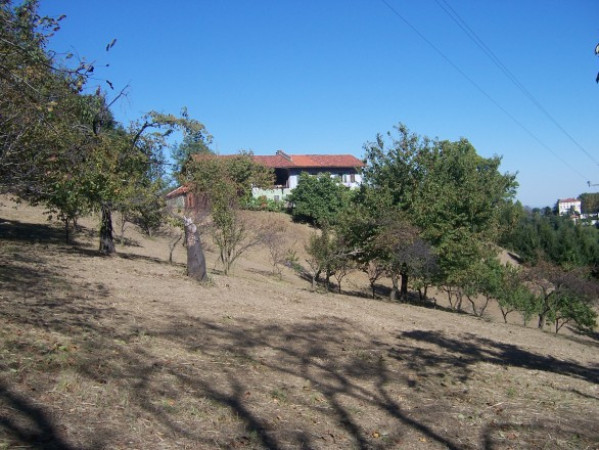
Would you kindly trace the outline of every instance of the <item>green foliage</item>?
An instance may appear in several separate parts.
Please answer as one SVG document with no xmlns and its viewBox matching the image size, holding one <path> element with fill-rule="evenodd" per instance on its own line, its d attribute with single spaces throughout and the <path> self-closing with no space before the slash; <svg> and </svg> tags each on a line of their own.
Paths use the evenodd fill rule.
<svg viewBox="0 0 599 450">
<path fill-rule="evenodd" d="M 258 211 L 281 212 L 286 210 L 286 202 L 272 200 L 267 198 L 264 196 L 257 197 L 259 198 L 252 197 L 248 200 L 242 205 L 244 209 Z"/>
<path fill-rule="evenodd" d="M 535 312 L 539 317 L 538 325 L 540 329 L 547 324 L 554 325 L 556 334 L 566 323 L 573 322 L 581 329 L 589 331 L 595 327 L 597 314 L 592 306 L 596 307 L 599 296 L 599 284 L 588 277 L 588 273 L 584 269 L 576 268 L 569 268 L 565 269 L 554 264 L 541 262 L 526 272 L 528 282 L 532 285 L 535 296 Z"/>
<path fill-rule="evenodd" d="M 599 213 L 599 193 L 584 193 L 579 196 L 579 200 L 581 200 L 581 209 L 582 213 L 586 214 L 590 214 Z"/>
<path fill-rule="evenodd" d="M 251 190 L 253 186 L 264 187 L 272 185 L 274 175 L 272 171 L 254 162 L 252 154 L 247 152 L 242 152 L 237 155 L 226 157 L 220 157 L 213 155 L 201 155 L 190 160 L 187 165 L 183 177 L 196 195 L 203 197 L 210 206 L 214 225 L 214 238 L 220 252 L 220 260 L 223 265 L 225 275 L 229 273 L 234 262 L 249 246 L 254 245 L 258 241 L 248 241 L 249 235 L 246 230 L 245 224 L 239 213 L 240 205 L 246 203 L 251 196 Z"/>
<path fill-rule="evenodd" d="M 421 231 L 422 238 L 436 249 L 439 267 L 445 283 L 464 290 L 472 275 L 472 268 L 482 259 L 487 257 L 488 243 L 498 237 L 500 218 L 505 212 L 505 206 L 514 195 L 517 184 L 514 175 L 499 173 L 500 157 L 484 158 L 478 155 L 472 145 L 465 138 L 456 142 L 428 140 L 410 132 L 404 125 L 397 127 L 398 137 L 393 137 L 389 132 L 390 144 L 380 134 L 375 141 L 366 145 L 366 166 L 364 170 L 364 190 L 370 193 L 357 199 L 376 200 L 379 206 L 364 205 L 360 210 L 373 218 L 366 221 L 376 222 L 381 210 L 388 208 L 402 212 L 406 220 Z M 376 232 L 377 227 L 370 227 L 370 233 Z"/>
<path fill-rule="evenodd" d="M 570 290 L 565 289 L 549 297 L 547 304 L 548 308 L 548 312 L 546 318 L 547 322 L 554 325 L 555 332 L 558 333 L 564 325 L 570 322 L 574 322 L 578 328 L 584 331 L 591 331 L 595 328 L 597 315 L 587 299 Z"/>
<path fill-rule="evenodd" d="M 320 233 L 315 232 L 310 238 L 308 243 L 305 248 L 309 256 L 307 262 L 311 270 L 312 278 L 312 284 L 313 290 L 321 274 L 324 273 L 325 277 L 325 289 L 329 291 L 330 279 L 338 270 L 345 271 L 348 269 L 348 261 L 349 257 L 348 250 L 343 243 L 327 225 L 320 230 Z"/>
<path fill-rule="evenodd" d="M 0 66 L 0 129 L 0 190 L 7 190 L 23 196 L 39 196 L 52 190 L 56 179 L 47 180 L 48 162 L 65 161 L 63 155 L 72 137 L 77 135 L 78 97 L 93 67 L 83 61 L 76 67 L 69 69 L 65 61 L 56 61 L 56 55 L 46 49 L 49 38 L 59 30 L 63 16 L 56 19 L 39 15 L 37 1 L 12 2 L 7 0 L 0 2 L 0 53 L 2 62 Z M 67 200 L 63 198 L 59 203 L 63 204 Z"/>
<path fill-rule="evenodd" d="M 241 203 L 247 203 L 252 196 L 252 187 L 271 187 L 274 180 L 274 174 L 272 170 L 254 162 L 252 152 L 240 152 L 239 154 L 231 156 L 201 155 L 192 159 L 187 165 L 181 181 L 190 185 L 193 191 L 199 194 L 206 195 L 213 201 L 218 201 L 220 197 L 233 201 L 236 207 Z"/>
<path fill-rule="evenodd" d="M 162 149 L 166 146 L 166 136 L 175 129 L 183 130 L 185 135 L 197 136 L 204 131 L 203 125 L 184 114 L 180 117 L 151 112 L 125 129 L 115 122 L 104 94 L 99 87 L 94 95 L 82 95 L 94 65 L 80 61 L 78 66 L 69 69 L 66 61 L 57 60 L 55 54 L 46 49 L 47 41 L 59 28 L 60 20 L 38 15 L 38 1 L 24 1 L 15 5 L 10 1 L 2 1 L 0 5 L 0 52 L 2 58 L 0 80 L 0 187 L 45 205 L 66 222 L 75 221 L 78 215 L 91 209 L 102 210 L 101 243 L 101 249 L 108 253 L 113 252 L 111 213 L 115 209 L 132 214 L 136 222 L 148 230 L 156 225 L 161 207 L 157 199 L 164 186 Z M 107 46 L 107 50 L 114 46 L 114 41 Z"/>
<path fill-rule="evenodd" d="M 246 248 L 242 245 L 247 236 L 247 232 L 245 227 L 245 223 L 241 220 L 237 210 L 223 199 L 220 198 L 213 203 L 212 213 L 212 217 L 214 225 L 214 239 L 219 249 L 219 259 L 223 266 L 223 273 L 228 276 L 234 263 Z"/>
<path fill-rule="evenodd" d="M 213 153 L 209 146 L 212 142 L 212 136 L 207 133 L 205 129 L 201 127 L 202 128 L 184 129 L 183 138 L 182 142 L 175 145 L 171 151 L 171 157 L 174 162 L 172 169 L 173 174 L 177 176 L 183 172 L 188 161 L 196 155 L 209 155 Z M 182 111 L 182 117 L 189 118 L 188 111 L 184 108 Z"/>
<path fill-rule="evenodd" d="M 293 205 L 292 210 L 293 217 L 297 220 L 309 222 L 319 227 L 336 224 L 340 213 L 348 205 L 350 198 L 350 190 L 333 178 L 327 173 L 321 173 L 315 176 L 310 175 L 304 172 L 300 176 L 298 184 L 287 200 Z"/>
<path fill-rule="evenodd" d="M 547 214 L 539 210 L 527 211 L 522 210 L 518 223 L 511 231 L 503 235 L 500 241 L 501 245 L 515 252 L 527 262 L 535 265 L 540 261 L 545 260 L 563 266 L 571 265 L 579 267 L 587 266 L 594 270 L 599 266 L 599 230 L 595 227 L 577 224 L 567 217 L 562 217 L 551 213 Z"/>
<path fill-rule="evenodd" d="M 503 318 L 506 323 L 508 314 L 517 311 L 522 315 L 524 322 L 528 322 L 535 313 L 536 309 L 536 298 L 529 288 L 524 284 L 521 269 L 511 265 L 502 265 L 497 262 L 490 267 L 489 279 L 486 284 L 486 288 L 489 295 L 495 298 L 502 313 Z"/>
</svg>

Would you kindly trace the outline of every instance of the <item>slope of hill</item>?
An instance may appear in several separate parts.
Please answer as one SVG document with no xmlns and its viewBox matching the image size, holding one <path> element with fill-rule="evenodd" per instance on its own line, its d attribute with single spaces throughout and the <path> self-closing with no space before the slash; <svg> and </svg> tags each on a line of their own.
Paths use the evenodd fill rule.
<svg viewBox="0 0 599 450">
<path fill-rule="evenodd" d="M 254 248 L 239 262 L 232 277 L 221 276 L 210 243 L 207 247 L 211 281 L 203 286 L 184 276 L 184 248 L 176 248 L 173 265 L 168 263 L 168 234 L 148 239 L 130 229 L 125 233 L 130 245 L 120 245 L 115 257 L 101 257 L 96 251 L 95 220 L 83 220 L 75 244 L 65 244 L 60 226 L 48 223 L 37 209 L 2 198 L 0 209 L 0 448 L 121 449 L 174 448 L 454 448 L 599 448 L 599 343 L 587 337 L 554 335 L 530 328 L 503 324 L 437 310 L 346 295 L 310 293 L 308 283 L 286 268 L 282 280 L 272 276 L 265 249 Z M 291 234 L 299 254 L 310 229 L 291 223 Z"/>
</svg>

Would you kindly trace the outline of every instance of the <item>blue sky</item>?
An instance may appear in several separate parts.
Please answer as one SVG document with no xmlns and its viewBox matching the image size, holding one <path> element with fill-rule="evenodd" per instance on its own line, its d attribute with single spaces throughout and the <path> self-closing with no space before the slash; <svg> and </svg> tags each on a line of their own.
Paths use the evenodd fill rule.
<svg viewBox="0 0 599 450">
<path fill-rule="evenodd" d="M 97 85 L 109 79 L 117 90 L 129 84 L 128 95 L 112 108 L 117 118 L 126 123 L 150 110 L 178 113 L 184 105 L 214 136 L 213 149 L 224 155 L 246 149 L 258 154 L 272 154 L 279 148 L 291 153 L 350 153 L 362 158 L 364 143 L 402 123 L 418 134 L 452 140 L 466 136 L 482 156 L 502 155 L 502 171 L 518 172 L 518 199 L 528 206 L 553 205 L 557 199 L 599 190 L 599 186 L 588 188 L 587 181 L 599 184 L 599 86 L 594 81 L 599 68 L 599 58 L 592 53 L 599 40 L 599 0 L 242 0 L 128 0 L 95 2 L 84 0 L 44 0 L 40 8 L 44 14 L 68 16 L 49 47 L 62 52 L 73 51 L 96 64 Z M 471 29 L 529 95 L 525 95 L 462 29 Z M 104 47 L 115 37 L 116 45 L 107 53 Z M 462 27 L 446 11 L 457 13 Z M 539 110 L 530 97 L 543 107 Z"/>
</svg>

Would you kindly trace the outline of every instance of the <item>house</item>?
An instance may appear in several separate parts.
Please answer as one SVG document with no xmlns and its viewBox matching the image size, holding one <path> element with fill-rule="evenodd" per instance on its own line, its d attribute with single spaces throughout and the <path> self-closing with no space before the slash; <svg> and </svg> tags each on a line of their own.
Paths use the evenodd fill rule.
<svg viewBox="0 0 599 450">
<path fill-rule="evenodd" d="M 326 172 L 339 179 L 340 183 L 352 189 L 358 187 L 362 181 L 361 169 L 364 165 L 362 161 L 354 156 L 346 154 L 342 155 L 290 155 L 279 149 L 274 155 L 253 155 L 254 162 L 274 170 L 275 182 L 271 189 L 252 188 L 252 194 L 254 198 L 264 197 L 274 201 L 283 201 L 298 184 L 300 173 L 305 172 L 314 175 Z M 196 199 L 188 194 L 188 186 L 181 186 L 166 195 L 167 204 L 177 209 L 194 209 Z"/>
<path fill-rule="evenodd" d="M 570 212 L 574 212 L 581 215 L 581 201 L 577 199 L 573 198 L 568 198 L 564 199 L 559 199 L 557 203 L 558 211 L 559 216 L 569 214 Z"/>
<path fill-rule="evenodd" d="M 338 179 L 340 183 L 350 188 L 356 188 L 363 182 L 360 170 L 364 165 L 362 161 L 352 155 L 290 155 L 279 149 L 275 155 L 269 156 L 254 155 L 255 163 L 274 169 L 275 177 L 275 185 L 270 189 L 253 188 L 252 193 L 255 198 L 263 197 L 276 201 L 283 201 L 298 184 L 300 174 L 304 172 L 313 175 L 327 172 Z"/>
</svg>

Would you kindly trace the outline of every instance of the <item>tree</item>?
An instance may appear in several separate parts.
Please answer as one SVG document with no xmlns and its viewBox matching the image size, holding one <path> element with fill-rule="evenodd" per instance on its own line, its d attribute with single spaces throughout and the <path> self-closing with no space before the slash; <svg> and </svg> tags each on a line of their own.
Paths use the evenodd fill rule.
<svg viewBox="0 0 599 450">
<path fill-rule="evenodd" d="M 274 217 L 269 220 L 269 226 L 264 231 L 262 237 L 263 244 L 267 247 L 274 274 L 281 278 L 282 276 L 282 265 L 286 262 L 287 242 L 288 223 L 281 217 Z"/>
<path fill-rule="evenodd" d="M 325 287 L 328 293 L 330 282 L 330 278 L 335 272 L 338 255 L 337 253 L 335 237 L 333 236 L 329 227 L 325 226 L 320 231 L 320 233 L 315 233 L 311 235 L 308 243 L 305 248 L 309 256 L 307 262 L 311 270 L 312 284 L 312 290 L 315 290 L 320 274 L 324 272 L 325 276 Z"/>
<path fill-rule="evenodd" d="M 599 266 L 599 230 L 593 227 L 575 223 L 567 217 L 563 217 L 552 214 L 545 214 L 538 210 L 524 211 L 517 224 L 510 232 L 503 235 L 499 242 L 503 246 L 517 253 L 526 263 L 534 265 L 544 260 L 563 266 L 588 267 L 593 271 Z"/>
<path fill-rule="evenodd" d="M 581 209 L 582 213 L 587 214 L 594 214 L 599 212 L 599 193 L 581 193 L 578 198 L 581 202 Z"/>
<path fill-rule="evenodd" d="M 2 1 L 0 5 L 0 53 L 2 57 L 0 68 L 0 130 L 0 188 L 20 192 L 36 188 L 37 178 L 42 175 L 42 167 L 55 143 L 58 136 L 54 128 L 60 121 L 56 115 L 64 110 L 57 104 L 72 92 L 69 77 L 58 73 L 54 68 L 54 62 L 46 48 L 48 39 L 59 27 L 59 21 L 48 17 L 41 17 L 38 13 L 38 4 L 34 1 L 25 1 L 13 6 L 12 1 Z"/>
<path fill-rule="evenodd" d="M 348 205 L 350 194 L 349 189 L 340 183 L 328 173 L 321 173 L 314 176 L 304 172 L 300 176 L 298 184 L 287 200 L 293 205 L 292 211 L 292 215 L 296 220 L 307 221 L 319 227 L 336 224 L 339 213 Z"/>
<path fill-rule="evenodd" d="M 166 137 L 175 130 L 204 130 L 203 124 L 190 118 L 151 112 L 132 124 L 127 131 L 119 127 L 97 127 L 95 119 L 87 123 L 88 130 L 92 133 L 85 163 L 85 172 L 80 174 L 79 180 L 91 205 L 100 209 L 102 217 L 100 231 L 100 251 L 106 255 L 115 252 L 112 228 L 112 212 L 117 209 L 123 211 L 139 211 L 141 207 L 151 205 L 152 197 L 155 197 L 163 185 L 159 169 L 163 160 L 162 151 L 167 146 Z M 100 114 L 101 109 L 97 109 L 95 115 Z"/>
<path fill-rule="evenodd" d="M 511 313 L 517 311 L 521 314 L 525 323 L 529 321 L 535 311 L 535 296 L 523 282 L 523 274 L 520 268 L 510 265 L 502 265 L 498 263 L 491 267 L 491 278 L 486 286 L 489 295 L 495 298 L 502 314 L 505 323 L 507 323 L 507 316 Z"/>
<path fill-rule="evenodd" d="M 527 271 L 527 279 L 532 285 L 535 290 L 536 301 L 535 312 L 538 316 L 538 327 L 542 328 L 547 324 L 554 324 L 556 334 L 567 322 L 575 322 L 581 329 L 590 330 L 595 326 L 597 315 L 592 306 L 596 304 L 599 293 L 599 288 L 596 282 L 589 280 L 586 273 L 580 268 L 576 268 L 567 270 L 551 263 L 542 262 Z"/>
<path fill-rule="evenodd" d="M 212 136 L 207 133 L 204 129 L 196 129 L 194 130 L 188 130 L 184 133 L 182 142 L 175 145 L 172 149 L 171 154 L 171 158 L 173 161 L 172 173 L 176 176 L 184 172 L 186 163 L 196 155 L 209 155 L 213 153 L 209 146 L 212 142 Z M 188 111 L 184 108 L 181 113 L 183 117 L 189 118 Z"/>
<path fill-rule="evenodd" d="M 342 292 L 342 282 L 345 277 L 354 270 L 355 266 L 351 257 L 351 249 L 347 247 L 341 238 L 337 236 L 336 244 L 334 248 L 333 263 L 332 262 L 333 270 L 333 275 L 337 283 L 337 290 L 339 294 Z"/>
<path fill-rule="evenodd" d="M 408 282 L 417 259 L 416 250 L 422 248 L 416 244 L 419 234 L 419 230 L 412 225 L 399 213 L 390 210 L 388 214 L 384 217 L 381 226 L 380 231 L 376 238 L 376 245 L 380 250 L 382 255 L 386 255 L 387 263 L 387 273 L 390 277 L 392 281 L 392 288 L 390 296 L 391 301 L 396 300 L 398 291 L 398 282 L 401 277 L 401 287 L 399 291 L 401 299 L 406 299 L 408 286 Z"/>
<path fill-rule="evenodd" d="M 54 172 L 49 170 L 49 165 L 60 166 L 65 170 L 62 174 L 70 174 L 71 162 L 77 163 L 77 152 L 73 152 L 85 139 L 79 128 L 82 109 L 81 93 L 94 69 L 93 65 L 80 60 L 77 65 L 69 66 L 72 53 L 59 60 L 57 54 L 47 49 L 48 40 L 60 29 L 60 23 L 66 16 L 55 18 L 39 15 L 37 0 L 14 2 L 6 0 L 0 3 L 0 52 L 2 59 L 0 66 L 0 143 L 0 188 L 34 200 L 42 196 L 51 195 L 56 184 L 61 185 L 65 180 L 54 176 Z M 64 196 L 57 196 L 52 206 L 62 208 L 65 217 L 71 216 L 78 209 L 73 207 L 76 198 Z"/>
<path fill-rule="evenodd" d="M 405 126 L 400 124 L 397 129 L 399 136 L 394 138 L 389 132 L 390 145 L 380 134 L 374 142 L 366 144 L 366 166 L 364 170 L 364 184 L 374 191 L 391 199 L 391 207 L 403 212 L 407 220 L 421 231 L 422 238 L 436 249 L 440 271 L 445 281 L 458 296 L 458 306 L 464 289 L 471 277 L 470 268 L 486 255 L 487 242 L 497 239 L 499 218 L 503 207 L 514 195 L 517 184 L 513 174 L 501 174 L 498 169 L 501 161 L 500 157 L 484 158 L 478 155 L 472 145 L 465 138 L 456 142 L 428 140 L 410 132 Z"/>
<path fill-rule="evenodd" d="M 202 155 L 189 161 L 181 177 L 190 188 L 191 192 L 204 198 L 211 212 L 214 225 L 213 235 L 216 244 L 219 248 L 219 258 L 222 264 L 225 275 L 229 274 L 233 264 L 245 250 L 261 241 L 259 236 L 250 237 L 244 221 L 239 212 L 241 203 L 251 197 L 251 190 L 253 186 L 260 187 L 272 186 L 273 176 L 272 171 L 254 162 L 251 153 L 242 152 L 237 155 L 225 157 L 219 157 L 215 155 Z"/>
<path fill-rule="evenodd" d="M 205 257 L 202 248 L 199 234 L 196 226 L 190 218 L 186 217 L 185 216 L 184 221 L 185 239 L 187 251 L 187 275 L 200 281 L 205 281 L 207 277 Z"/>
</svg>

